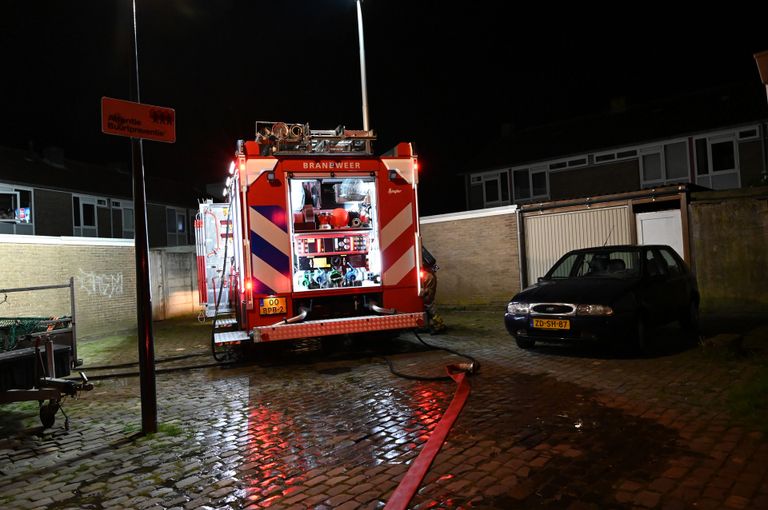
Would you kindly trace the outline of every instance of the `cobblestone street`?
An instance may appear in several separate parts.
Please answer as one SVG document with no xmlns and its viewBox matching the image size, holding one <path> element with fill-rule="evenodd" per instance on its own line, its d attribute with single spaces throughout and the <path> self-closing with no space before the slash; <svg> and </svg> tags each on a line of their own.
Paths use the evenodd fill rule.
<svg viewBox="0 0 768 510">
<path fill-rule="evenodd" d="M 257 360 L 247 364 L 158 373 L 157 382 L 159 433 L 140 437 L 141 408 L 138 377 L 110 378 L 94 381 L 95 389 L 64 403 L 72 425 L 67 432 L 60 414 L 53 428 L 41 430 L 35 402 L 3 406 L 0 421 L 0 507 L 10 509 L 77 509 L 212 508 L 333 509 L 382 508 L 448 406 L 456 386 L 452 381 L 422 381 L 393 376 L 384 358 L 403 373 L 421 376 L 445 375 L 444 365 L 464 360 L 443 350 L 429 349 L 409 334 L 386 346 L 351 345 L 330 352 L 299 345 L 293 349 L 266 349 Z M 473 356 L 481 367 L 470 379 L 473 392 L 409 508 L 538 508 L 603 509 L 610 508 L 713 509 L 768 508 L 768 441 L 763 428 L 734 414 L 727 403 L 733 387 L 766 367 L 759 359 L 701 347 L 687 350 L 667 348 L 643 358 L 587 346 L 540 346 L 528 351 L 519 349 L 503 328 L 500 311 L 446 311 L 447 334 L 422 337 L 426 342 Z M 766 336 L 762 324 L 744 333 Z M 660 333 L 661 341 L 675 337 L 674 330 Z"/>
</svg>

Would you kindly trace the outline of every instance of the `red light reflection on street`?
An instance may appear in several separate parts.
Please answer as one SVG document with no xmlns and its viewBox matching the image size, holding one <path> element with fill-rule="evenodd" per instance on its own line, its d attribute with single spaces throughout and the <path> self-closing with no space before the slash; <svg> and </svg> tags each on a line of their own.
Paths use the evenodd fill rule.
<svg viewBox="0 0 768 510">
<path fill-rule="evenodd" d="M 260 507 L 268 507 L 295 491 L 291 486 L 304 482 L 303 476 L 311 467 L 301 443 L 299 434 L 295 434 L 295 424 L 291 417 L 265 406 L 253 406 L 248 416 L 248 440 L 243 466 L 248 471 L 242 475 L 246 486 L 246 501 L 250 503 L 259 502 Z M 289 464 L 286 459 L 292 459 Z"/>
</svg>

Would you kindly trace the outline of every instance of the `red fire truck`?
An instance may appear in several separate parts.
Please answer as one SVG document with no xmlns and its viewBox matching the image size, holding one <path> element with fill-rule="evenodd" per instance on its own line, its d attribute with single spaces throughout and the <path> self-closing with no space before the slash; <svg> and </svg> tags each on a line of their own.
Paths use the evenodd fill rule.
<svg viewBox="0 0 768 510">
<path fill-rule="evenodd" d="M 424 325 L 424 310 L 420 292 L 421 248 L 417 200 L 418 162 L 410 143 L 400 143 L 390 152 L 379 157 L 372 154 L 373 131 L 359 130 L 313 130 L 306 124 L 258 121 L 255 140 L 239 141 L 226 184 L 227 203 L 202 202 L 195 225 L 196 230 L 200 299 L 206 317 L 214 318 L 214 350 L 217 346 L 418 328 Z"/>
</svg>

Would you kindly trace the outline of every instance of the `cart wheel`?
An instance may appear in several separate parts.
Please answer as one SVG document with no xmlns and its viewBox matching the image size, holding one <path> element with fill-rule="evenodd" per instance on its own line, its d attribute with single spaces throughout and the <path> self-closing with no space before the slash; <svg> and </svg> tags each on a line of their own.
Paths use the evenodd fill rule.
<svg viewBox="0 0 768 510">
<path fill-rule="evenodd" d="M 40 408 L 40 419 L 42 424 L 44 428 L 51 428 L 55 421 L 55 415 L 59 408 L 58 403 L 51 402 L 47 404 L 43 404 Z"/>
</svg>

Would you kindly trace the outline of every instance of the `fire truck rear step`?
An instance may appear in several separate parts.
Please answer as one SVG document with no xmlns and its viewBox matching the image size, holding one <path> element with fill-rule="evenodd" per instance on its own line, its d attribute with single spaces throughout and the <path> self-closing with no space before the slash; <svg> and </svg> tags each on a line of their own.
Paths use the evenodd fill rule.
<svg viewBox="0 0 768 510">
<path fill-rule="evenodd" d="M 232 326 L 236 324 L 237 322 L 236 318 L 220 318 L 216 319 L 216 328 L 218 329 Z"/>
<path fill-rule="evenodd" d="M 250 337 L 248 331 L 226 331 L 228 332 L 214 333 L 214 342 L 216 345 L 233 344 L 238 344 L 244 342 L 250 341 Z"/>
</svg>

